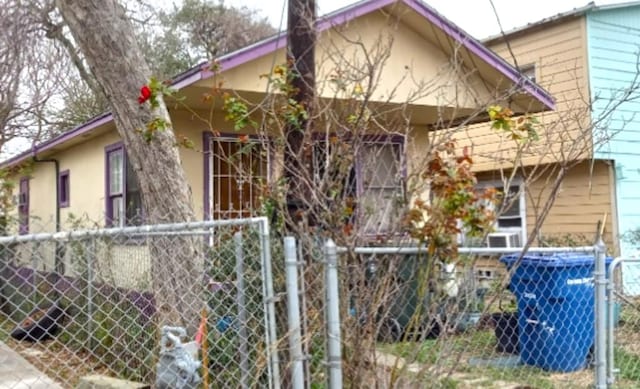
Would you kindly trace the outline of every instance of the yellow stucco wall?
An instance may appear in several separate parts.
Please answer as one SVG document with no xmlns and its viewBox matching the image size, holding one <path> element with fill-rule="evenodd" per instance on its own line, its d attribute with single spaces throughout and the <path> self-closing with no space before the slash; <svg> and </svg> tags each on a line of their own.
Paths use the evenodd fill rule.
<svg viewBox="0 0 640 389">
<path fill-rule="evenodd" d="M 119 141 L 119 136 L 115 133 L 115 129 L 111 125 L 112 131 L 89 141 L 77 145 L 68 150 L 58 153 L 51 157 L 59 159 L 61 171 L 69 170 L 69 180 L 70 200 L 69 207 L 61 208 L 61 221 L 63 229 L 71 228 L 70 221 L 71 215 L 104 225 L 105 205 L 105 147 Z M 55 185 L 55 180 L 51 176 L 48 181 Z"/>
<path fill-rule="evenodd" d="M 29 215 L 30 213 L 29 228 L 29 232 L 40 232 L 40 227 L 56 226 L 53 222 L 53 211 L 55 208 L 55 181 L 49 178 L 55 176 L 55 170 L 52 163 L 37 163 L 33 165 L 32 171 L 29 175 Z"/>
<path fill-rule="evenodd" d="M 420 31 L 392 16 L 378 11 L 353 20 L 346 24 L 320 33 L 316 49 L 316 79 L 319 95 L 328 98 L 337 97 L 341 98 L 350 97 L 355 84 L 359 84 L 366 89 L 367 72 L 372 65 L 374 84 L 373 100 L 427 107 L 451 107 L 452 111 L 464 109 L 476 109 L 493 101 L 492 95 L 496 92 L 492 85 L 497 81 L 482 79 L 477 70 L 461 65 L 463 58 L 470 63 L 469 59 L 460 54 L 454 59 L 448 52 L 454 44 L 433 35 L 434 31 L 425 27 L 428 23 L 422 18 Z M 209 89 L 222 83 L 223 87 L 230 90 L 263 93 L 269 89 L 266 75 L 271 74 L 274 66 L 286 63 L 283 48 L 273 53 L 258 58 L 225 71 L 215 77 L 198 82 L 196 87 Z M 346 92 L 336 92 L 335 77 L 347 84 Z M 430 110 L 428 120 L 437 120 L 439 115 L 444 115 L 443 111 Z M 483 65 L 476 58 L 474 64 Z M 493 70 L 494 77 L 498 74 Z"/>
<path fill-rule="evenodd" d="M 105 210 L 105 148 L 120 141 L 120 137 L 112 125 L 106 125 L 109 129 L 106 133 L 79 143 L 47 157 L 59 160 L 60 171 L 69 170 L 70 202 L 68 207 L 61 208 L 60 212 L 62 229 L 68 229 L 75 226 L 70 221 L 72 217 L 81 218 L 83 227 L 104 226 Z M 178 111 L 171 114 L 177 134 L 188 137 L 194 144 L 194 149 L 181 148 L 180 156 L 192 191 L 192 203 L 197 216 L 201 217 L 204 213 L 203 204 L 204 183 L 203 160 L 203 133 L 210 127 L 190 113 Z M 29 172 L 30 198 L 29 204 L 30 222 L 30 232 L 55 231 L 55 193 L 56 183 L 54 163 L 35 163 Z M 216 115 L 212 121 L 218 131 L 233 133 L 233 129 L 220 115 Z M 12 212 L 17 217 L 17 208 Z M 18 194 L 17 185 L 13 193 Z"/>
</svg>

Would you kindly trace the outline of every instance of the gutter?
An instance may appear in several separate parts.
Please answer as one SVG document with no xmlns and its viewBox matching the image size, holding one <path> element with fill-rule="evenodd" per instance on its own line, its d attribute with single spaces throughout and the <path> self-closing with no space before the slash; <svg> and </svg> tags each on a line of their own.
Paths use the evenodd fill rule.
<svg viewBox="0 0 640 389">
<path fill-rule="evenodd" d="M 59 162 L 56 158 L 39 159 L 37 156 L 37 151 L 34 147 L 33 154 L 33 161 L 36 163 L 53 163 L 55 171 L 54 177 L 55 181 L 55 231 L 60 233 L 61 227 L 60 197 L 60 183 L 59 177 L 60 169 Z M 59 276 L 65 274 L 64 259 L 65 253 L 64 246 L 59 242 L 55 242 L 55 252 L 54 271 Z"/>
</svg>

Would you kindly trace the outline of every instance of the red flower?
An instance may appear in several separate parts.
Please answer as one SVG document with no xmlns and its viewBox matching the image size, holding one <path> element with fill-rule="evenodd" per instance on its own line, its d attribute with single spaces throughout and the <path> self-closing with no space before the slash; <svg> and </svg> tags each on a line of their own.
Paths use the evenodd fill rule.
<svg viewBox="0 0 640 389">
<path fill-rule="evenodd" d="M 150 88 L 146 85 L 143 85 L 140 91 L 140 95 L 138 98 L 139 105 L 144 103 L 151 98 L 152 94 L 152 92 Z"/>
</svg>

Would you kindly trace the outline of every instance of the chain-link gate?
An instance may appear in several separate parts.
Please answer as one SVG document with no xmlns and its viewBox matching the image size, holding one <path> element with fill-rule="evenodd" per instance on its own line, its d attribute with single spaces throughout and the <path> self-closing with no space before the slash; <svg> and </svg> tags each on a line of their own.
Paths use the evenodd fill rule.
<svg viewBox="0 0 640 389">
<path fill-rule="evenodd" d="M 99 374 L 149 384 L 155 381 L 159 350 L 160 324 L 191 325 L 195 328 L 184 341 L 194 347 L 205 367 L 200 374 L 209 387 L 278 387 L 280 383 L 276 331 L 270 240 L 267 220 L 263 218 L 173 224 L 0 237 L 0 340 L 61 386 L 73 389 L 84 375 Z M 193 281 L 193 295 L 179 293 L 178 273 L 162 275 L 164 295 L 176 288 L 175 300 L 157 294 L 160 272 L 172 259 L 201 265 Z M 161 323 L 164 312 L 159 300 L 175 302 L 174 311 L 188 314 L 187 323 Z M 15 371 L 15 387 L 36 387 L 38 382 L 21 381 L 21 371 Z"/>
</svg>

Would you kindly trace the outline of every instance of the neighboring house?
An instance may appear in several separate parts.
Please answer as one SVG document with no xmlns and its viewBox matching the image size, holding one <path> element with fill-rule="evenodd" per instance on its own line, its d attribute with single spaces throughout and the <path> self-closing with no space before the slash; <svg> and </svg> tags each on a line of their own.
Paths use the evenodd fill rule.
<svg viewBox="0 0 640 389">
<path fill-rule="evenodd" d="M 560 193 L 542 228 L 540 238 L 555 243 L 585 243 L 594 239 L 598 221 L 606 219 L 605 240 L 613 253 L 631 254 L 635 249 L 622 238 L 628 230 L 640 227 L 640 169 L 640 109 L 638 84 L 625 103 L 619 104 L 620 94 L 639 81 L 640 25 L 640 1 L 624 4 L 604 6 L 588 5 L 485 40 L 485 44 L 512 64 L 516 61 L 522 72 L 548 90 L 558 103 L 555 111 L 538 114 L 544 128 L 541 138 L 531 150 L 520 157 L 524 166 L 556 167 L 567 159 L 579 162 L 568 174 L 561 187 Z M 535 201 L 538 196 L 545 197 L 554 171 L 534 181 L 500 220 L 493 244 L 521 243 L 535 222 L 537 211 Z M 474 126 L 462 136 L 473 148 L 481 181 L 494 184 L 500 182 L 502 162 L 514 156 L 509 153 L 497 156 L 495 150 L 507 150 L 505 139 L 490 134 L 486 126 Z M 512 191 L 517 189 L 518 175 Z"/>
<path fill-rule="evenodd" d="M 357 41 L 371 48 L 381 36 L 392 37 L 393 43 L 388 62 L 380 77 L 381 101 L 386 101 L 385 91 L 392 90 L 399 105 L 419 82 L 429 82 L 434 92 L 411 105 L 413 131 L 397 142 L 384 142 L 383 147 L 390 148 L 376 154 L 393 159 L 398 150 L 418 155 L 428 141 L 427 133 L 434 123 L 462 118 L 496 101 L 496 96 L 509 96 L 512 109 L 517 112 L 538 112 L 554 109 L 554 101 L 549 93 L 519 73 L 515 68 L 425 4 L 416 0 L 371 0 L 360 2 L 324 17 L 318 23 L 319 36 L 316 57 L 323 60 L 320 78 L 339 64 L 332 65 L 332 50 L 339 51 L 343 59 L 360 47 L 347 41 Z M 206 219 L 247 216 L 256 211 L 259 191 L 256 180 L 271 178 L 279 162 L 278 157 L 259 152 L 243 156 L 246 165 L 254 167 L 239 177 L 228 164 L 227 156 L 236 152 L 241 146 L 237 133 L 219 110 L 212 116 L 216 132 L 209 131 L 209 125 L 197 119 L 192 112 L 209 113 L 209 104 L 201 98 L 216 85 L 216 76 L 225 78 L 224 88 L 258 101 L 265 95 L 266 80 L 259 75 L 271 73 L 274 64 L 285 63 L 286 34 L 281 34 L 216 59 L 220 69 L 214 77 L 208 66 L 198 66 L 176 77 L 172 83 L 185 97 L 189 110 L 169 106 L 175 132 L 194 141 L 194 149 L 181 149 L 181 158 L 190 185 L 197 214 Z M 127 155 L 111 116 L 106 113 L 3 163 L 3 167 L 19 166 L 36 158 L 29 176 L 19 177 L 17 209 L 21 233 L 42 231 L 42 221 L 53 221 L 57 212 L 63 229 L 70 228 L 69 215 L 81 216 L 113 226 L 139 223 L 144 217 L 139 190 L 127 160 Z M 375 187 L 359 184 L 362 177 L 356 176 L 357 197 L 364 200 Z M 379 215 L 379 225 L 385 224 L 384 210 Z M 389 174 L 381 171 L 365 173 L 371 176 Z M 442 71 L 454 64 L 458 72 Z M 407 68 L 411 70 L 411 77 L 405 77 Z"/>
</svg>

